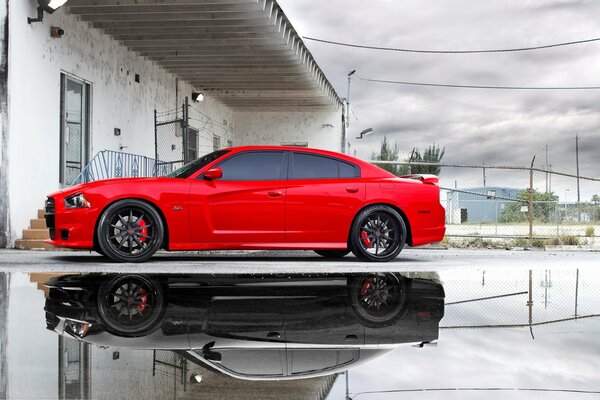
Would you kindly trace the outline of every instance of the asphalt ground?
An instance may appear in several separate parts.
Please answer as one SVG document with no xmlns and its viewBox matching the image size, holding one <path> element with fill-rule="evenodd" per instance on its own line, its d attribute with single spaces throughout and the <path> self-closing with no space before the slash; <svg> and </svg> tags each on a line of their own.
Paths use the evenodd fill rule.
<svg viewBox="0 0 600 400">
<path fill-rule="evenodd" d="M 107 258 L 93 252 L 0 250 L 0 272 L 100 272 L 173 273 L 232 274 L 255 273 L 336 273 L 381 271 L 390 272 L 425 271 L 435 271 L 447 269 L 474 268 L 486 269 L 495 268 L 517 268 L 534 269 L 600 267 L 600 252 L 555 250 L 549 251 L 503 250 L 427 249 L 408 249 L 404 250 L 395 260 L 385 263 L 371 263 L 360 261 L 350 254 L 342 259 L 331 260 L 323 258 L 310 251 L 186 252 L 159 252 L 148 262 L 141 264 L 127 264 L 113 263 Z"/>
</svg>

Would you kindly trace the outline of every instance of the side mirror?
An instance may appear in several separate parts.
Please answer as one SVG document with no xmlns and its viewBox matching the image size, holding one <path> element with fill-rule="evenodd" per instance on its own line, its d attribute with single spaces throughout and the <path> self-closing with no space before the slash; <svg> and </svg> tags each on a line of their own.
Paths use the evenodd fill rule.
<svg viewBox="0 0 600 400">
<path fill-rule="evenodd" d="M 204 175 L 204 179 L 209 180 L 213 180 L 222 178 L 222 169 L 217 167 L 216 168 L 212 168 L 205 172 Z"/>
</svg>

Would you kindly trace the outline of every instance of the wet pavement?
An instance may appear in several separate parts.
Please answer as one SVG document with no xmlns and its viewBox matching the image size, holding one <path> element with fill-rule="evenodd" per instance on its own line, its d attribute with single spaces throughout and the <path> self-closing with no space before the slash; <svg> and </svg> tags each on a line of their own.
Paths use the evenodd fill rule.
<svg viewBox="0 0 600 400">
<path fill-rule="evenodd" d="M 198 273 L 269 273 L 338 272 L 438 270 L 457 268 L 539 268 L 600 266 L 600 252 L 580 251 L 535 251 L 513 250 L 464 250 L 460 249 L 438 250 L 417 248 L 404 250 L 399 257 L 389 263 L 365 263 L 350 255 L 341 259 L 331 260 L 325 259 L 310 251 L 191 252 L 160 252 L 148 262 L 143 264 L 117 264 L 94 252 L 64 252 L 0 250 L 0 271 L 94 272 L 136 272 L 142 270 L 147 272 Z"/>
<path fill-rule="evenodd" d="M 452 260 L 453 251 L 410 252 L 410 259 L 430 253 L 428 261 L 376 265 L 375 272 L 346 273 L 347 265 L 361 264 L 350 258 L 342 263 L 328 263 L 300 254 L 289 259 L 264 261 L 262 254 L 222 257 L 208 261 L 231 269 L 255 263 L 250 269 L 262 269 L 260 275 L 238 272 L 153 274 L 154 265 L 184 269 L 205 265 L 204 255 L 172 260 L 160 255 L 159 261 L 137 267 L 138 273 L 109 274 L 24 272 L 25 264 L 14 266 L 13 272 L 1 273 L 0 320 L 1 353 L 6 355 L 0 380 L 0 392 L 8 398 L 47 399 L 77 398 L 120 399 L 301 399 L 362 399 L 467 399 L 474 398 L 583 399 L 600 398 L 600 270 L 587 255 L 552 256 L 540 253 L 522 252 L 535 265 L 529 268 L 524 260 L 502 268 L 479 261 L 460 265 L 439 263 L 444 253 Z M 99 258 L 83 254 L 35 253 L 33 258 L 44 259 L 57 272 L 60 265 L 75 269 L 91 265 L 77 260 Z M 338 272 L 309 273 L 300 267 L 315 268 L 343 265 Z M 7 259 L 19 255 L 14 252 L 0 252 L 4 270 L 9 268 Z M 487 260 L 511 256 L 512 252 L 488 252 Z M 302 273 L 273 272 L 276 264 Z M 439 268 L 428 267 L 435 261 Z"/>
</svg>

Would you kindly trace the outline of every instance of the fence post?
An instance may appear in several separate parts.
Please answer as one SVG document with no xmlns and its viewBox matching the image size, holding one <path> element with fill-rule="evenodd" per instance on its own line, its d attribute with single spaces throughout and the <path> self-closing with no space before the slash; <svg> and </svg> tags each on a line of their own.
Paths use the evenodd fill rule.
<svg viewBox="0 0 600 400">
<path fill-rule="evenodd" d="M 158 176 L 158 144 L 157 121 L 157 111 L 158 110 L 154 109 L 154 140 L 155 154 L 154 161 L 155 159 L 154 166 L 154 176 Z"/>
<path fill-rule="evenodd" d="M 533 173 L 534 173 L 533 169 L 535 158 L 534 156 L 531 163 L 530 172 L 529 198 L 528 216 L 529 224 L 529 246 L 532 247 L 533 243 L 533 226 L 534 212 L 533 208 L 534 204 L 534 198 L 533 177 Z"/>
</svg>

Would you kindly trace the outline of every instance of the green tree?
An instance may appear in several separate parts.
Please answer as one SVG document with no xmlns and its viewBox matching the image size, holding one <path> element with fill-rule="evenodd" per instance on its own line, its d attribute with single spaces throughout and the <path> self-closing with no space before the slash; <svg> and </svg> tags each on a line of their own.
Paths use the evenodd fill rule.
<svg viewBox="0 0 600 400">
<path fill-rule="evenodd" d="M 595 203 L 593 204 L 598 205 L 600 202 L 600 196 L 598 194 L 594 194 L 591 199 L 592 203 Z"/>
<path fill-rule="evenodd" d="M 520 207 L 529 205 L 529 189 L 524 189 L 517 194 L 517 198 L 518 202 L 511 203 L 506 205 L 497 220 L 502 223 L 523 222 L 528 221 L 528 212 L 522 212 Z M 549 222 L 551 218 L 552 213 L 555 209 L 555 205 L 558 198 L 553 192 L 545 193 L 534 190 L 533 197 L 534 202 L 533 211 L 533 217 L 535 221 L 542 222 Z"/>
<path fill-rule="evenodd" d="M 440 163 L 445 153 L 445 148 L 441 148 L 435 143 L 431 145 L 422 153 L 417 149 L 414 148 L 406 162 L 417 162 Z M 432 165 L 411 165 L 411 172 L 414 174 L 427 174 L 440 175 L 441 167 Z"/>
<path fill-rule="evenodd" d="M 381 143 L 380 152 L 378 153 L 372 152 L 371 156 L 371 160 L 376 161 L 398 161 L 399 155 L 399 147 L 397 143 L 394 143 L 393 146 L 389 143 L 386 136 L 384 136 Z M 406 174 L 406 168 L 403 168 L 403 166 L 387 164 L 380 164 L 379 167 L 390 172 L 395 175 L 400 176 Z"/>
<path fill-rule="evenodd" d="M 414 148 L 404 161 L 408 163 L 415 162 L 423 162 L 440 163 L 445 153 L 445 148 L 441 148 L 434 143 L 425 149 L 422 154 L 418 149 Z M 439 175 L 441 168 L 438 166 L 422 165 L 412 165 L 410 172 L 408 166 L 404 165 L 398 165 L 380 164 L 379 166 L 397 176 L 407 175 L 408 173 L 419 174 L 430 174 Z M 398 161 L 399 155 L 399 147 L 397 143 L 391 144 L 385 135 L 382 140 L 379 153 L 372 152 L 370 159 L 376 161 Z"/>
</svg>

